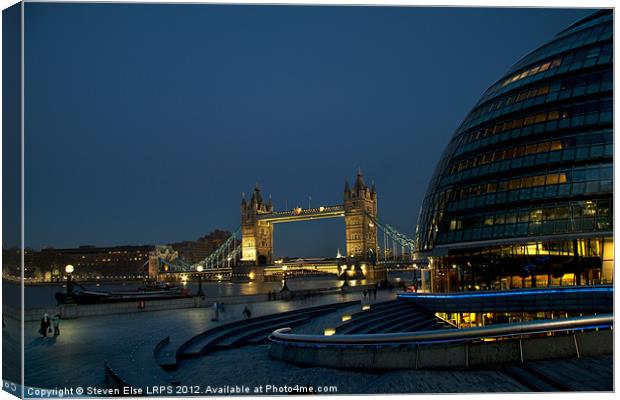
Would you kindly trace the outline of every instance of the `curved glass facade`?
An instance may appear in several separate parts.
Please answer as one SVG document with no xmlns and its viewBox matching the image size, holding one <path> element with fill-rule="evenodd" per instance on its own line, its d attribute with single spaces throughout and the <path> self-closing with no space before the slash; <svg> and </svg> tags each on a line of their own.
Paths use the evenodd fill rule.
<svg viewBox="0 0 620 400">
<path fill-rule="evenodd" d="M 435 290 L 534 286 L 540 284 L 581 284 L 611 281 L 613 268 L 613 56 L 613 15 L 611 10 L 602 10 L 576 23 L 521 59 L 500 79 L 484 92 L 481 98 L 457 129 L 438 163 L 420 212 L 416 234 L 418 253 L 430 257 Z"/>
</svg>

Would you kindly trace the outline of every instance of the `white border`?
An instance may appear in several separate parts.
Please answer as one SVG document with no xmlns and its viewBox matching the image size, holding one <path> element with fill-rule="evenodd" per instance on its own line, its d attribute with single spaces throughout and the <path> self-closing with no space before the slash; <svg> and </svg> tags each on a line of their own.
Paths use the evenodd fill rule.
<svg viewBox="0 0 620 400">
<path fill-rule="evenodd" d="M 379 6 L 412 6 L 445 7 L 501 7 L 572 8 L 604 8 L 615 7 L 616 2 L 595 0 L 588 1 L 572 0 L 523 0 L 519 1 L 511 0 L 478 0 L 474 1 L 460 0 L 443 1 L 431 0 L 420 1 L 410 0 L 385 0 L 363 1 L 340 0 L 336 1 L 324 0 L 306 1 L 300 0 L 278 1 L 269 0 L 237 1 L 185 1 L 163 0 L 133 0 L 131 1 L 80 1 L 84 3 L 144 3 L 185 4 L 257 4 L 316 5 L 345 5 L 354 6 L 358 5 Z M 21 200 L 21 228 L 22 266 L 24 262 L 24 198 L 24 112 L 25 108 L 24 89 L 24 5 L 22 2 L 22 33 L 22 51 L 21 114 L 21 183 L 22 187 Z M 587 393 L 588 394 L 570 393 L 568 394 L 549 394 L 543 395 L 549 399 L 560 398 L 564 399 L 581 397 L 585 395 L 594 398 L 612 398 L 613 394 Z M 532 396 L 527 394 L 511 394 L 502 396 L 502 398 L 511 398 L 522 399 Z M 18 2 L 7 0 L 0 0 L 2 10 Z M 459 395 L 459 399 L 474 399 L 483 394 Z M 15 398 L 6 392 L 0 390 L 0 400 Z M 25 0 L 29 2 L 53 2 L 76 3 L 79 1 L 61 1 Z M 619 226 L 620 217 L 616 211 L 614 221 L 614 226 Z M 433 395 L 437 398 L 442 399 L 454 398 L 454 396 L 446 395 Z M 614 70 L 615 90 L 619 81 L 616 68 Z M 22 347 L 24 336 L 23 308 L 22 311 Z M 376 398 L 387 399 L 395 396 L 377 395 Z M 618 22 L 614 17 L 614 30 L 618 32 Z M 620 148 L 617 139 L 613 150 L 617 152 Z M 620 116 L 618 112 L 614 109 L 614 122 Z M 619 210 L 618 203 L 614 197 L 614 209 Z M 618 369 L 614 368 L 614 378 L 618 377 Z M 353 396 L 334 396 L 338 398 L 353 398 Z M 614 39 L 614 55 L 618 50 Z M 22 284 L 22 305 L 24 300 L 23 283 Z M 23 367 L 24 360 L 23 350 L 21 355 Z M 614 161 L 614 173 L 618 170 Z M 0 184 L 0 204 L 2 189 Z M 314 398 L 307 396 L 301 396 L 308 399 Z M 1 52 L 0 54 L 0 72 L 1 68 Z M 414 395 L 398 395 L 409 397 Z M 615 349 L 619 348 L 616 341 Z M 497 396 L 498 392 L 490 395 Z M 22 269 L 22 283 L 23 281 L 23 267 Z M 614 383 L 619 382 L 615 378 Z M 274 397 L 261 397 L 265 398 L 276 398 Z M 618 301 L 617 295 L 614 300 Z M 0 163 L 0 174 L 2 168 Z"/>
</svg>

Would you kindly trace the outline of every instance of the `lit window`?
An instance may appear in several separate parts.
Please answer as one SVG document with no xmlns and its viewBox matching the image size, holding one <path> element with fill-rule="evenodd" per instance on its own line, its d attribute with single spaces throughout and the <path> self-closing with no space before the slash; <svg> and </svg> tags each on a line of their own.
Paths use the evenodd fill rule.
<svg viewBox="0 0 620 400">
<path fill-rule="evenodd" d="M 538 114 L 535 119 L 535 123 L 545 122 L 547 119 L 547 114 L 545 113 L 541 113 L 543 114 Z"/>
<path fill-rule="evenodd" d="M 563 148 L 562 143 L 561 141 L 553 141 L 551 144 L 550 150 L 553 151 L 560 150 Z"/>
<path fill-rule="evenodd" d="M 543 186 L 545 183 L 545 175 L 540 175 L 538 176 L 534 176 L 532 182 L 532 186 Z"/>
</svg>

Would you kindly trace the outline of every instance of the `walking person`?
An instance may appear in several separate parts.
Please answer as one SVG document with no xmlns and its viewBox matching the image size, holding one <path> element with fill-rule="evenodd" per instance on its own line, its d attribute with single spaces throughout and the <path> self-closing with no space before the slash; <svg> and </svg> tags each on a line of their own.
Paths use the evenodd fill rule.
<svg viewBox="0 0 620 400">
<path fill-rule="evenodd" d="M 247 319 L 251 318 L 251 311 L 247 308 L 249 307 L 245 306 L 243 312 L 244 318 Z"/>
<path fill-rule="evenodd" d="M 378 289 L 374 288 L 372 290 L 374 300 L 376 300 L 377 296 L 377 290 Z"/>
<path fill-rule="evenodd" d="M 60 332 L 59 326 L 61 317 L 60 314 L 55 314 L 53 318 L 52 319 L 53 331 L 54 329 L 53 335 L 55 336 L 59 336 Z"/>
<path fill-rule="evenodd" d="M 46 312 L 41 319 L 39 332 L 43 338 L 47 337 L 48 329 L 50 328 L 51 322 L 48 314 Z"/>
<path fill-rule="evenodd" d="M 224 320 L 228 319 L 228 315 L 226 313 L 226 308 L 224 303 L 218 303 L 218 305 L 219 313 L 223 320 Z"/>
<path fill-rule="evenodd" d="M 220 307 L 219 303 L 215 302 L 213 303 L 214 315 L 211 320 L 212 321 L 216 322 L 219 321 L 219 317 Z"/>
</svg>

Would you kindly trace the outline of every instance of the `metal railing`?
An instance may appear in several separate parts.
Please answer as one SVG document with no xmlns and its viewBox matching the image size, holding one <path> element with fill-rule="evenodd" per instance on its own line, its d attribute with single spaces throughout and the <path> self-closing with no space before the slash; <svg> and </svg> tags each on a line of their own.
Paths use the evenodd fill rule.
<svg viewBox="0 0 620 400">
<path fill-rule="evenodd" d="M 613 324 L 613 314 L 598 315 L 560 319 L 532 321 L 521 323 L 501 324 L 469 328 L 414 332 L 392 333 L 335 335 L 327 336 L 322 335 L 294 334 L 290 333 L 291 328 L 283 328 L 273 331 L 269 338 L 270 341 L 315 345 L 319 344 L 326 345 L 363 345 L 412 344 L 468 341 L 502 337 L 511 337 L 531 334 L 611 328 Z"/>
</svg>

